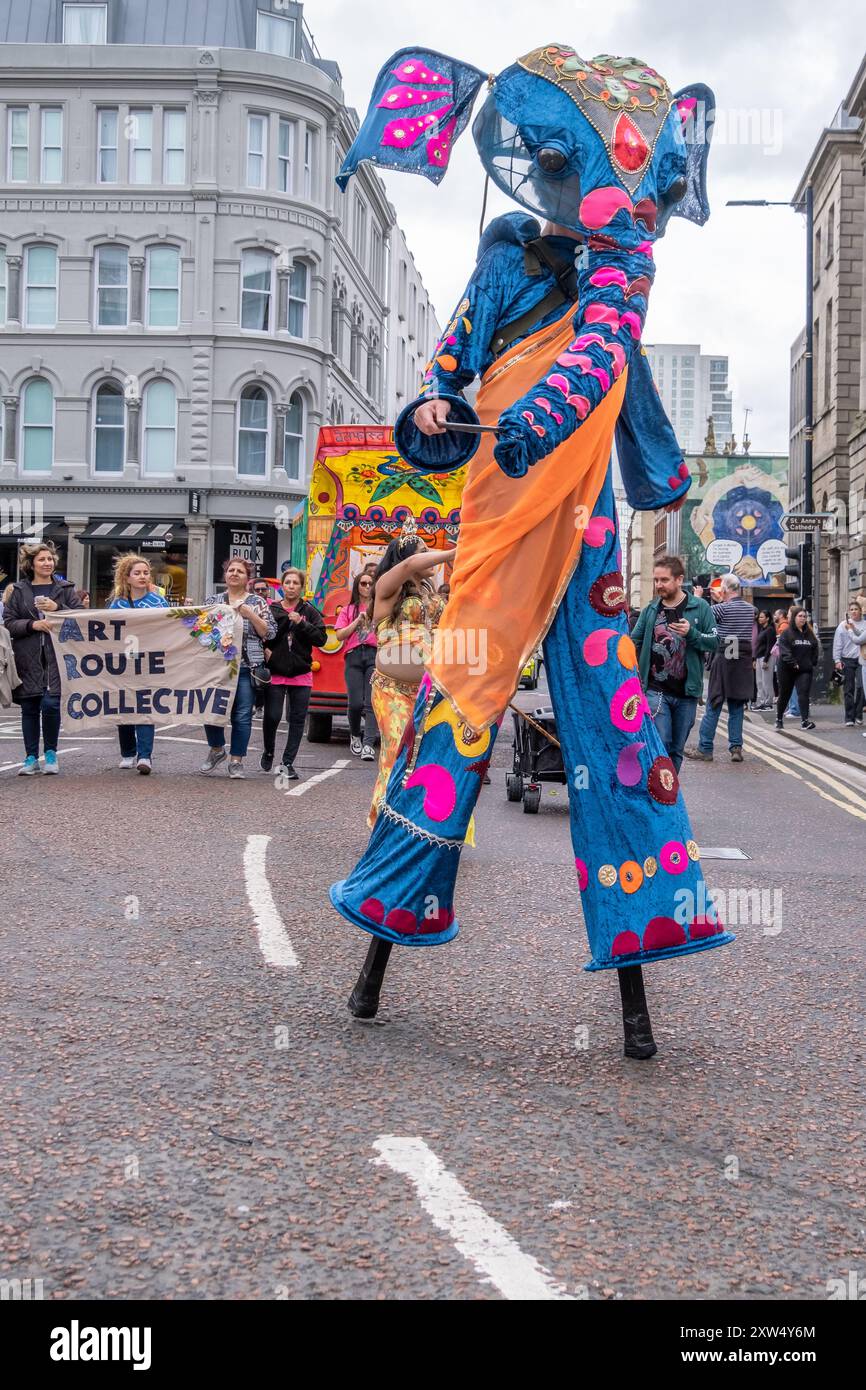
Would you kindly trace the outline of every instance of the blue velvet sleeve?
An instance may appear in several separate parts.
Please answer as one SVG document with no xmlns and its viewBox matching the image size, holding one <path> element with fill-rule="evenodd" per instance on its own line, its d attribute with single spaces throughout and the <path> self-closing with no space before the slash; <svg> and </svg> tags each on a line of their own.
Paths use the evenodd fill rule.
<svg viewBox="0 0 866 1390">
<path fill-rule="evenodd" d="M 457 394 L 476 377 L 482 375 L 490 361 L 490 344 L 498 326 L 504 290 L 503 274 L 506 259 L 498 247 L 493 247 L 480 261 L 425 370 L 419 394 L 423 397 L 435 396 L 443 392 Z"/>
<path fill-rule="evenodd" d="M 606 245 L 600 247 L 591 243 L 585 258 L 578 268 L 579 307 L 574 319 L 575 339 L 535 387 L 501 414 L 495 456 L 501 468 L 511 476 L 523 476 L 529 467 L 555 449 L 578 428 L 602 400 L 635 354 L 642 332 L 654 270 L 650 247 L 645 243 L 633 252 Z"/>
<path fill-rule="evenodd" d="M 636 510 L 653 510 L 661 508 L 684 497 L 691 484 L 689 469 L 657 391 L 645 352 L 642 346 L 632 355 L 623 404 L 615 431 L 617 454 L 628 503 Z"/>
</svg>

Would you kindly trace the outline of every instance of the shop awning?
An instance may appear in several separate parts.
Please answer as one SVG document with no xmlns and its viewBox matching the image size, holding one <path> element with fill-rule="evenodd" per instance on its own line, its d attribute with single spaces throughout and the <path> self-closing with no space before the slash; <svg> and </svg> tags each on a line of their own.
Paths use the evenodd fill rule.
<svg viewBox="0 0 866 1390">
<path fill-rule="evenodd" d="M 162 550 L 173 545 L 186 545 L 188 538 L 187 527 L 180 523 L 141 521 L 100 521 L 92 520 L 78 539 L 83 544 L 105 544 L 132 548 L 143 551 L 152 550 Z"/>
</svg>

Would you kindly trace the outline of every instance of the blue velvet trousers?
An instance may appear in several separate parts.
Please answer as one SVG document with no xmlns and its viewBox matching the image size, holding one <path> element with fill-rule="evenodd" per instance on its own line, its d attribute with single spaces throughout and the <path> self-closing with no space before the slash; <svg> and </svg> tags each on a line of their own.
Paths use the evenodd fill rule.
<svg viewBox="0 0 866 1390">
<path fill-rule="evenodd" d="M 568 783 L 574 865 L 591 954 L 587 970 L 614 968 L 704 950 L 730 941 L 706 889 L 675 769 L 651 719 L 628 632 L 612 487 L 609 475 L 594 511 L 597 522 L 586 535 L 578 563 L 544 642 L 544 656 Z M 345 918 L 374 935 L 407 946 L 444 944 L 457 934 L 454 894 L 461 849 L 498 731 L 498 724 L 471 742 L 450 701 L 424 676 L 367 849 L 349 877 L 331 888 L 331 902 Z"/>
</svg>

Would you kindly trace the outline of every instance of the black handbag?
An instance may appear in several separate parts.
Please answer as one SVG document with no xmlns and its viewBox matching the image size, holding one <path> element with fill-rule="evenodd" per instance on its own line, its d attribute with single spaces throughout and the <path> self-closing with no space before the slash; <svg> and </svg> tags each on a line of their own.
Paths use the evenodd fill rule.
<svg viewBox="0 0 866 1390">
<path fill-rule="evenodd" d="M 262 664 L 250 670 L 252 682 L 256 685 L 262 687 L 269 685 L 272 678 L 272 674 L 269 668 L 266 664 Z"/>
</svg>

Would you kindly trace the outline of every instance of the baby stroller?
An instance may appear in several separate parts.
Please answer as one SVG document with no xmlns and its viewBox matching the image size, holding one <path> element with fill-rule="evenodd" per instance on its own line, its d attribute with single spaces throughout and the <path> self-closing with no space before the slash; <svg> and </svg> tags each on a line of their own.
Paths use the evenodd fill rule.
<svg viewBox="0 0 866 1390">
<path fill-rule="evenodd" d="M 512 710 L 514 725 L 513 770 L 506 775 L 506 788 L 508 801 L 523 801 L 523 813 L 536 814 L 539 808 L 542 782 L 566 784 L 567 780 L 563 765 L 561 748 Z M 532 712 L 533 720 L 555 738 L 556 728 L 554 713 L 551 707 L 542 707 Z"/>
</svg>

